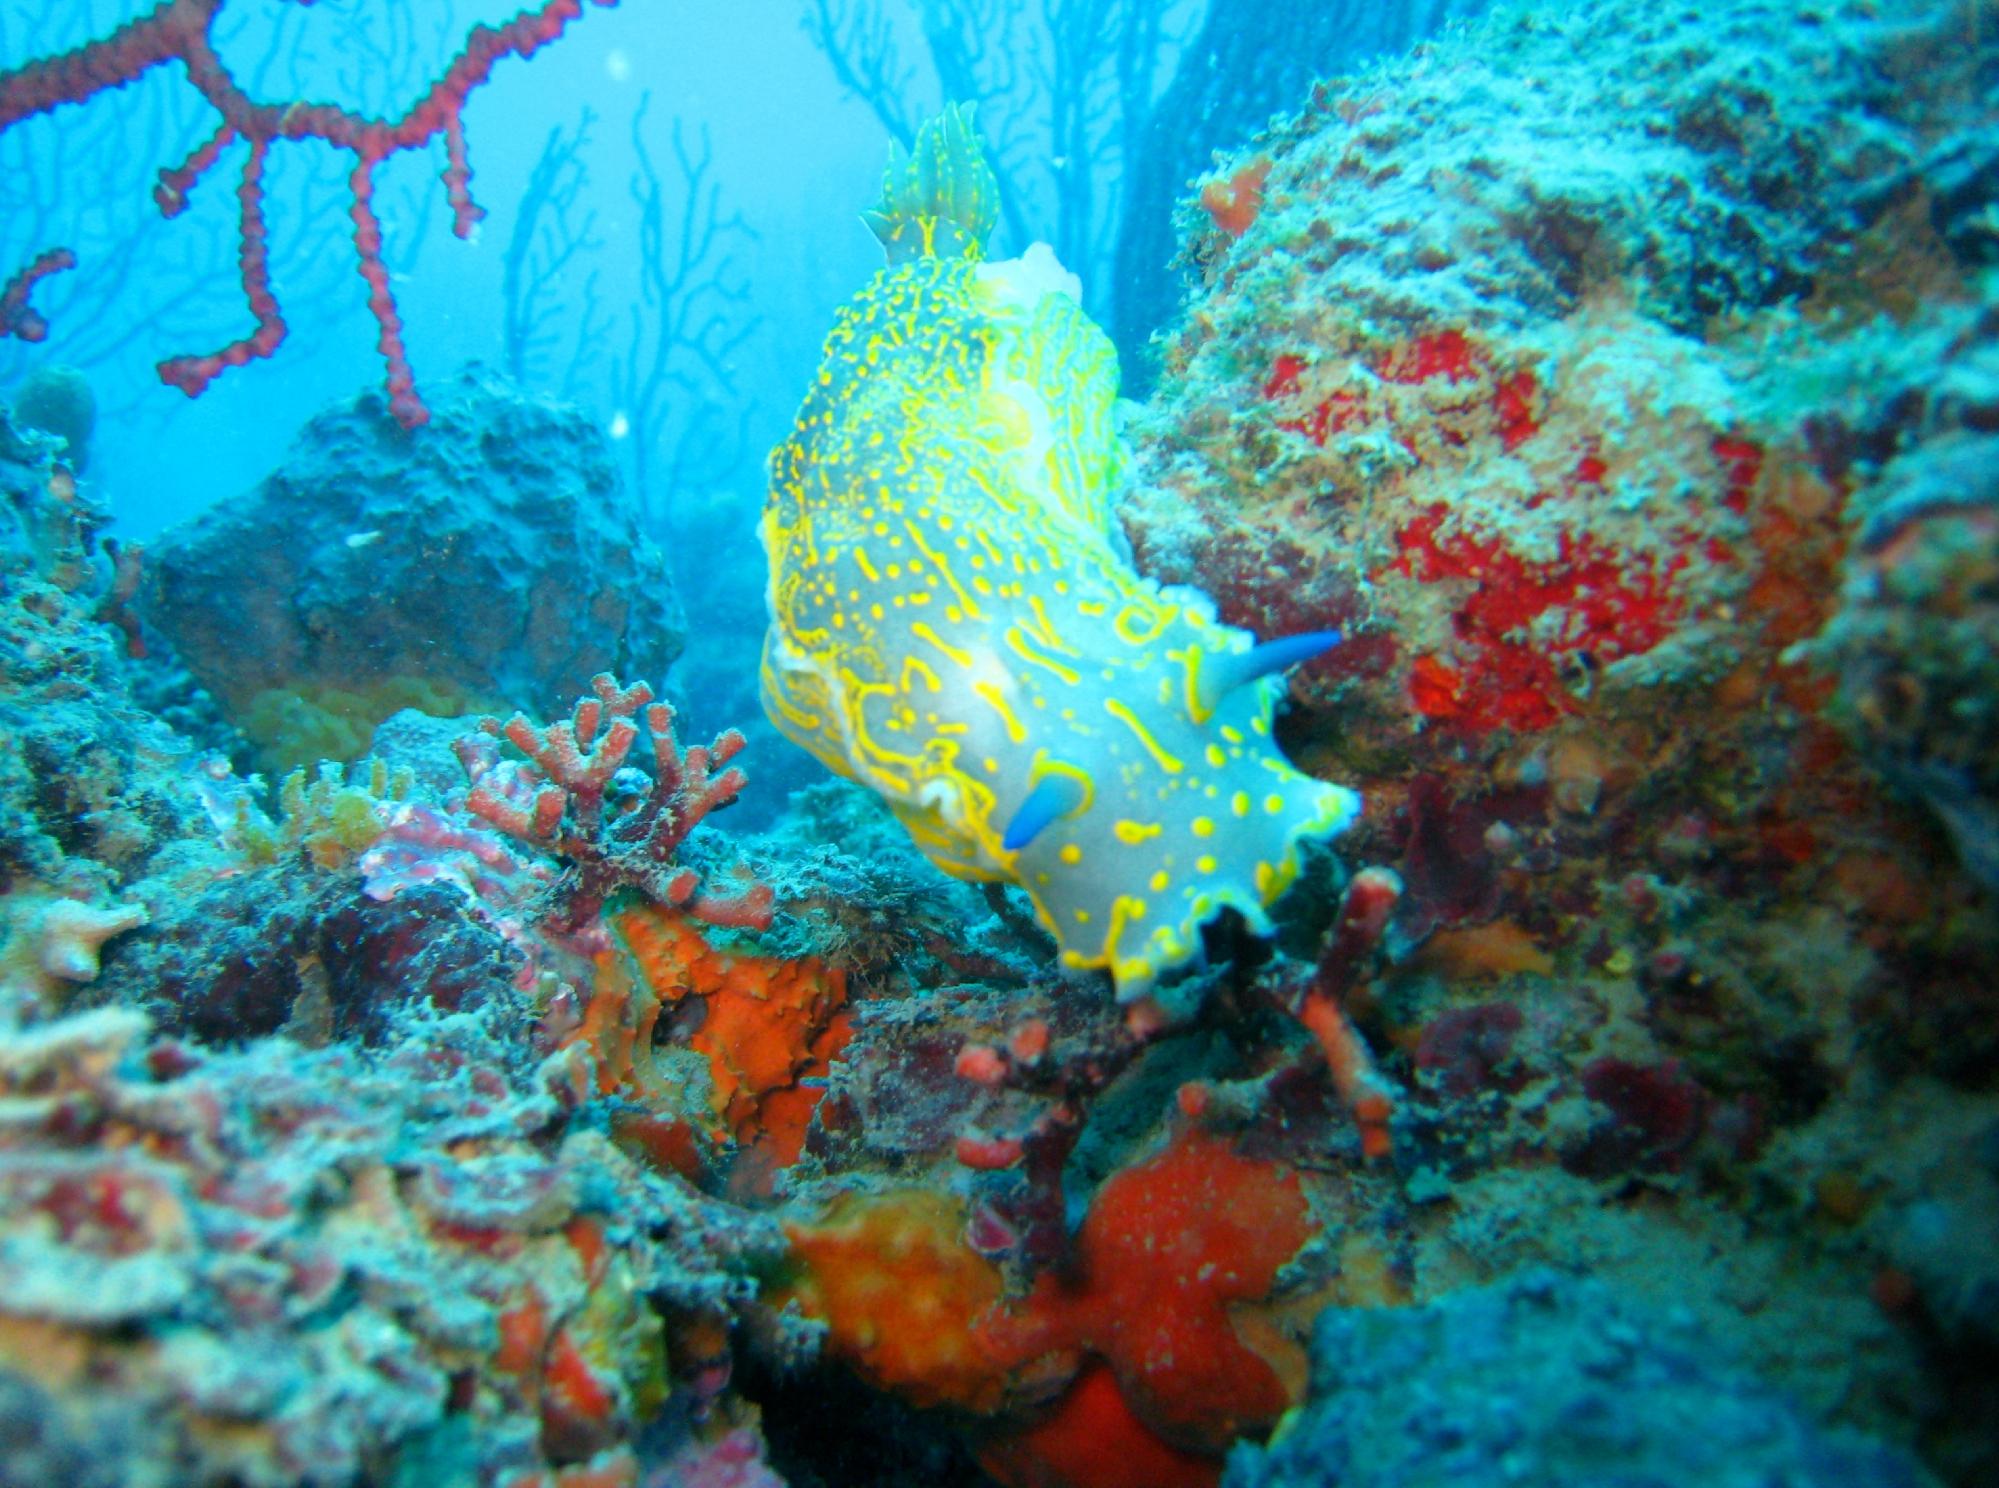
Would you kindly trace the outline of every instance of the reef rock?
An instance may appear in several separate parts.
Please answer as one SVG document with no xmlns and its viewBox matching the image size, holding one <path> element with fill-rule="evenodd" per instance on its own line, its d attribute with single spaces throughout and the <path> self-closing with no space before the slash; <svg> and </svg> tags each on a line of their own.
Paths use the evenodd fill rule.
<svg viewBox="0 0 1999 1488">
<path fill-rule="evenodd" d="M 197 833 L 203 825 L 193 796 L 180 786 L 189 750 L 169 729 L 131 704 L 125 660 L 136 644 L 136 627 L 124 605 L 138 550 L 99 537 L 110 517 L 57 457 L 58 441 L 0 418 L 0 887 L 18 898 L 0 910 L 14 935 L 2 955 L 13 957 L 21 940 L 39 943 L 52 907 L 40 895 L 94 902 L 150 868 L 161 849 Z M 24 984 L 9 970 L 0 972 L 0 984 Z M 42 981 L 41 971 L 29 970 L 25 983 Z M 70 964 L 67 952 L 56 951 L 56 965 Z M 57 982 L 80 979 L 58 971 Z"/>
<path fill-rule="evenodd" d="M 63 364 L 50 364 L 37 368 L 12 392 L 13 418 L 24 428 L 49 434 L 63 440 L 62 457 L 79 475 L 88 468 L 91 442 L 96 420 L 95 394 L 83 371 Z"/>
<path fill-rule="evenodd" d="M 1900 1454 L 1850 1431 L 1819 1431 L 1765 1386 L 1729 1367 L 1704 1337 L 1684 1321 L 1636 1314 L 1605 1286 L 1541 1271 L 1416 1309 L 1327 1310 L 1314 1331 L 1310 1402 L 1267 1451 L 1244 1445 L 1233 1454 L 1224 1488 L 1396 1488 L 1600 1485 L 1641 1488 L 1689 1483 L 1797 1488 L 1915 1488 L 1934 1481 Z"/>
<path fill-rule="evenodd" d="M 1838 681 L 1831 712 L 1870 763 L 1898 790 L 1924 800 L 1947 830 L 1961 862 L 1989 887 L 1999 888 L 1999 311 L 1989 311 L 1937 356 L 1887 391 L 1859 419 L 1821 429 L 1831 459 L 1856 458 L 1858 445 L 1896 452 L 1881 464 L 1877 478 L 1860 486 L 1851 522 L 1857 536 L 1846 562 L 1841 606 L 1822 632 L 1801 649 Z"/>
<path fill-rule="evenodd" d="M 519 393 L 498 377 L 470 368 L 435 401 L 428 425 L 405 431 L 374 392 L 327 410 L 308 423 L 284 463 L 249 493 L 169 532 L 151 553 L 143 610 L 274 767 L 361 753 L 375 724 L 405 705 L 440 714 L 517 708 L 542 714 L 569 702 L 598 671 L 660 676 L 682 649 L 683 620 L 663 554 L 644 534 L 604 438 L 580 412 Z"/>
<path fill-rule="evenodd" d="M 1142 569 L 1213 594 L 1224 620 L 1266 635 L 1340 629 L 1346 642 L 1300 669 L 1278 737 L 1302 769 L 1356 786 L 1368 807 L 1341 852 L 1395 869 L 1406 888 L 1389 937 L 1399 964 L 1374 990 L 1389 1037 L 1440 1051 L 1457 1040 L 1435 1023 L 1548 986 L 1614 1020 L 1628 978 L 1643 984 L 1644 1046 L 1593 1066 L 1588 1098 L 1616 1121 L 1566 1152 L 1571 1167 L 1601 1173 L 1625 1152 L 1658 1169 L 1699 1127 L 1798 1119 L 1847 1081 L 1858 1056 L 1904 1037 L 1937 1067 L 1972 1076 L 1999 1046 L 1990 891 L 1999 835 L 1993 716 L 1992 285 L 1979 223 L 1995 172 L 1990 38 L 1961 7 L 1913 3 L 1800 7 L 1750 0 L 1673 13 L 1616 0 L 1570 15 L 1505 4 L 1450 38 L 1334 85 L 1220 166 L 1188 217 L 1201 284 L 1167 342 L 1160 394 L 1134 421 L 1139 476 L 1120 509 Z"/>
</svg>

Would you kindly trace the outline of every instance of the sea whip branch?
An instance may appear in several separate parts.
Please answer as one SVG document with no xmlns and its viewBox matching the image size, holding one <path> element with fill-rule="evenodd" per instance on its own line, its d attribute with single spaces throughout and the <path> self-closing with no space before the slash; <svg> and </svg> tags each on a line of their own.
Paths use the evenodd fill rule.
<svg viewBox="0 0 1999 1488">
<path fill-rule="evenodd" d="M 699 474 L 726 471 L 740 454 L 743 435 L 731 442 L 716 429 L 718 414 L 737 393 L 730 359 L 761 321 L 741 313 L 750 296 L 732 249 L 738 243 L 758 236 L 737 211 L 723 212 L 721 187 L 712 178 L 713 156 L 706 128 L 702 128 L 698 154 L 688 147 L 680 121 L 675 119 L 670 137 L 683 189 L 670 192 L 645 142 L 644 124 L 651 97 L 646 93 L 632 119 L 631 138 L 637 165 L 630 186 L 639 214 L 640 303 L 632 308 L 628 350 L 612 362 L 612 388 L 631 423 L 634 488 L 648 520 L 660 518 L 660 486 L 669 494 L 696 483 L 695 449 L 707 450 Z M 674 410 L 671 394 L 676 387 L 685 395 L 683 406 L 692 410 L 678 420 L 663 483 L 654 481 L 653 461 Z M 677 200 L 679 216 L 672 235 L 668 230 L 668 211 Z M 739 419 L 746 425 L 749 409 L 738 406 Z"/>
<path fill-rule="evenodd" d="M 585 106 L 573 134 L 558 125 L 550 130 L 518 203 L 513 230 L 502 261 L 502 362 L 515 382 L 530 385 L 542 354 L 559 341 L 561 324 L 570 322 L 577 336 L 576 352 L 562 386 L 565 397 L 579 369 L 592 358 L 597 348 L 595 271 L 584 276 L 581 316 L 567 313 L 560 292 L 565 281 L 573 282 L 576 263 L 604 246 L 594 234 L 596 212 L 581 205 L 590 180 L 584 163 L 596 114 Z"/>
<path fill-rule="evenodd" d="M 273 141 L 316 139 L 352 153 L 355 163 L 348 179 L 356 256 L 379 334 L 391 410 L 406 428 L 427 420 L 406 355 L 373 202 L 375 172 L 384 160 L 444 136 L 448 163 L 442 176 L 458 236 L 467 237 L 482 213 L 471 199 L 462 115 L 467 100 L 504 56 L 531 57 L 581 16 L 584 0 L 547 0 L 498 27 L 478 25 L 422 96 L 395 120 L 369 118 L 331 103 L 258 103 L 242 91 L 217 54 L 210 33 L 227 0 L 167 0 L 98 40 L 0 75 L 0 130 L 68 103 L 82 104 L 104 90 L 124 87 L 164 61 L 179 60 L 191 84 L 222 117 L 216 132 L 186 160 L 162 170 L 155 198 L 168 218 L 184 209 L 188 192 L 236 139 L 249 146 L 238 188 L 239 279 L 257 328 L 213 353 L 175 357 L 158 364 L 162 380 L 195 397 L 223 370 L 272 353 L 285 337 L 285 323 L 270 286 L 262 202 L 264 157 Z M 21 285 L 16 313 L 0 322 L 0 335 L 26 333 L 40 323 L 23 301 L 32 279 L 17 275 L 8 288 Z M 589 0 L 607 8 L 618 0 Z"/>
</svg>

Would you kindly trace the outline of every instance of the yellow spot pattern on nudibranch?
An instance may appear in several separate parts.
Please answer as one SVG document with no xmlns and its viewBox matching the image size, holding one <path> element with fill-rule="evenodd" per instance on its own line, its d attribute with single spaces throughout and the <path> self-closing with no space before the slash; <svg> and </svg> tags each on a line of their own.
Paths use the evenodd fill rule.
<svg viewBox="0 0 1999 1488">
<path fill-rule="evenodd" d="M 1026 890 L 1069 967 L 1108 969 L 1127 998 L 1197 952 L 1200 923 L 1229 907 L 1267 931 L 1265 909 L 1298 875 L 1300 842 L 1342 831 L 1359 808 L 1351 791 L 1299 774 L 1269 742 L 1274 688 L 1254 684 L 1208 699 L 1196 687 L 1200 667 L 1251 645 L 1191 589 L 1165 590 L 1133 571 L 1113 535 L 1111 505 L 1125 457 L 1112 420 L 1118 369 L 1109 339 L 1078 307 L 1078 285 L 1040 244 L 1007 263 L 981 263 L 998 198 L 965 110 L 951 110 L 920 133 L 914 159 L 892 163 L 880 206 L 868 218 L 890 262 L 839 314 L 791 436 L 775 451 L 762 532 L 771 567 L 771 616 L 762 676 L 767 711 L 780 729 L 835 771 L 882 793 L 926 856 L 956 877 L 1014 880 Z M 1068 795 L 1010 850 L 1007 828 L 1032 793 L 1053 778 Z"/>
</svg>

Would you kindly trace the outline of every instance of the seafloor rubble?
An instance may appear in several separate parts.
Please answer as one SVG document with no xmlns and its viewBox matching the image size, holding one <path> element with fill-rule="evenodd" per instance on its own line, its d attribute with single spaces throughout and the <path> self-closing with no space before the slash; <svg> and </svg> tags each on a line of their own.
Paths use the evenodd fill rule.
<svg viewBox="0 0 1999 1488">
<path fill-rule="evenodd" d="M 104 515 L 61 439 L 0 425 L 0 1448 L 0 1484 L 492 1484 L 515 1488 L 951 1482 L 1074 1488 L 1479 1482 L 1498 1457 L 1540 1482 L 1679 1481 L 1986 1483 L 1999 1469 L 1999 874 L 1999 215 L 1994 40 L 1971 7 L 1737 4 L 1693 14 L 1611 3 L 1565 21 L 1510 7 L 1412 57 L 1332 85 L 1216 170 L 1186 217 L 1193 300 L 1165 343 L 1159 396 L 1130 419 L 1138 473 L 1120 513 L 1140 565 L 1265 636 L 1337 625 L 1346 641 L 1298 675 L 1279 733 L 1300 767 L 1362 791 L 1362 823 L 1308 867 L 1269 942 L 1217 925 L 1199 971 L 1126 1009 L 1096 980 L 1063 977 L 1020 898 L 942 879 L 870 796 L 833 782 L 798 793 L 768 834 L 726 830 L 755 769 L 734 732 L 696 743 L 651 688 L 679 637 L 617 486 L 584 423 L 473 378 L 414 432 L 371 397 L 310 424 L 292 467 L 153 560 L 99 541 Z M 1370 1127 L 1294 1012 L 1339 1000 L 1374 1049 L 1394 1114 Z M 464 591 L 544 597 L 468 634 L 418 593 L 444 550 Z M 342 758 L 265 785 L 246 773 L 305 738 Z M 450 641 L 430 675 L 415 618 L 436 614 Z"/>
</svg>

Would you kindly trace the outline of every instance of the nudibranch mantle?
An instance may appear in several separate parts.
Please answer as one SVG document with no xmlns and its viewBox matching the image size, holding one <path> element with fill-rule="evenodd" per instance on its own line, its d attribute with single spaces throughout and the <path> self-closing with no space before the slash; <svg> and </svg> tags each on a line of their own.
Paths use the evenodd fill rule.
<svg viewBox="0 0 1999 1488">
<path fill-rule="evenodd" d="M 927 125 L 912 159 L 893 164 L 873 226 L 891 259 L 838 315 L 791 435 L 775 452 L 762 532 L 770 564 L 770 615 L 761 675 L 766 709 L 777 727 L 835 771 L 881 793 L 927 856 L 956 877 L 1018 882 L 1073 968 L 1108 968 L 1123 999 L 1141 996 L 1159 973 L 1198 954 L 1200 925 L 1228 906 L 1265 934 L 1268 907 L 1298 875 L 1301 841 L 1341 832 L 1360 810 L 1355 793 L 1295 771 L 1270 738 L 1281 681 L 1246 660 L 1254 638 L 1219 621 L 1206 595 L 1159 585 L 1133 571 L 1110 514 L 1123 453 L 1114 423 L 1116 350 L 1078 305 L 1078 285 L 1043 244 L 1006 263 L 980 263 L 994 192 L 965 109 Z"/>
</svg>

